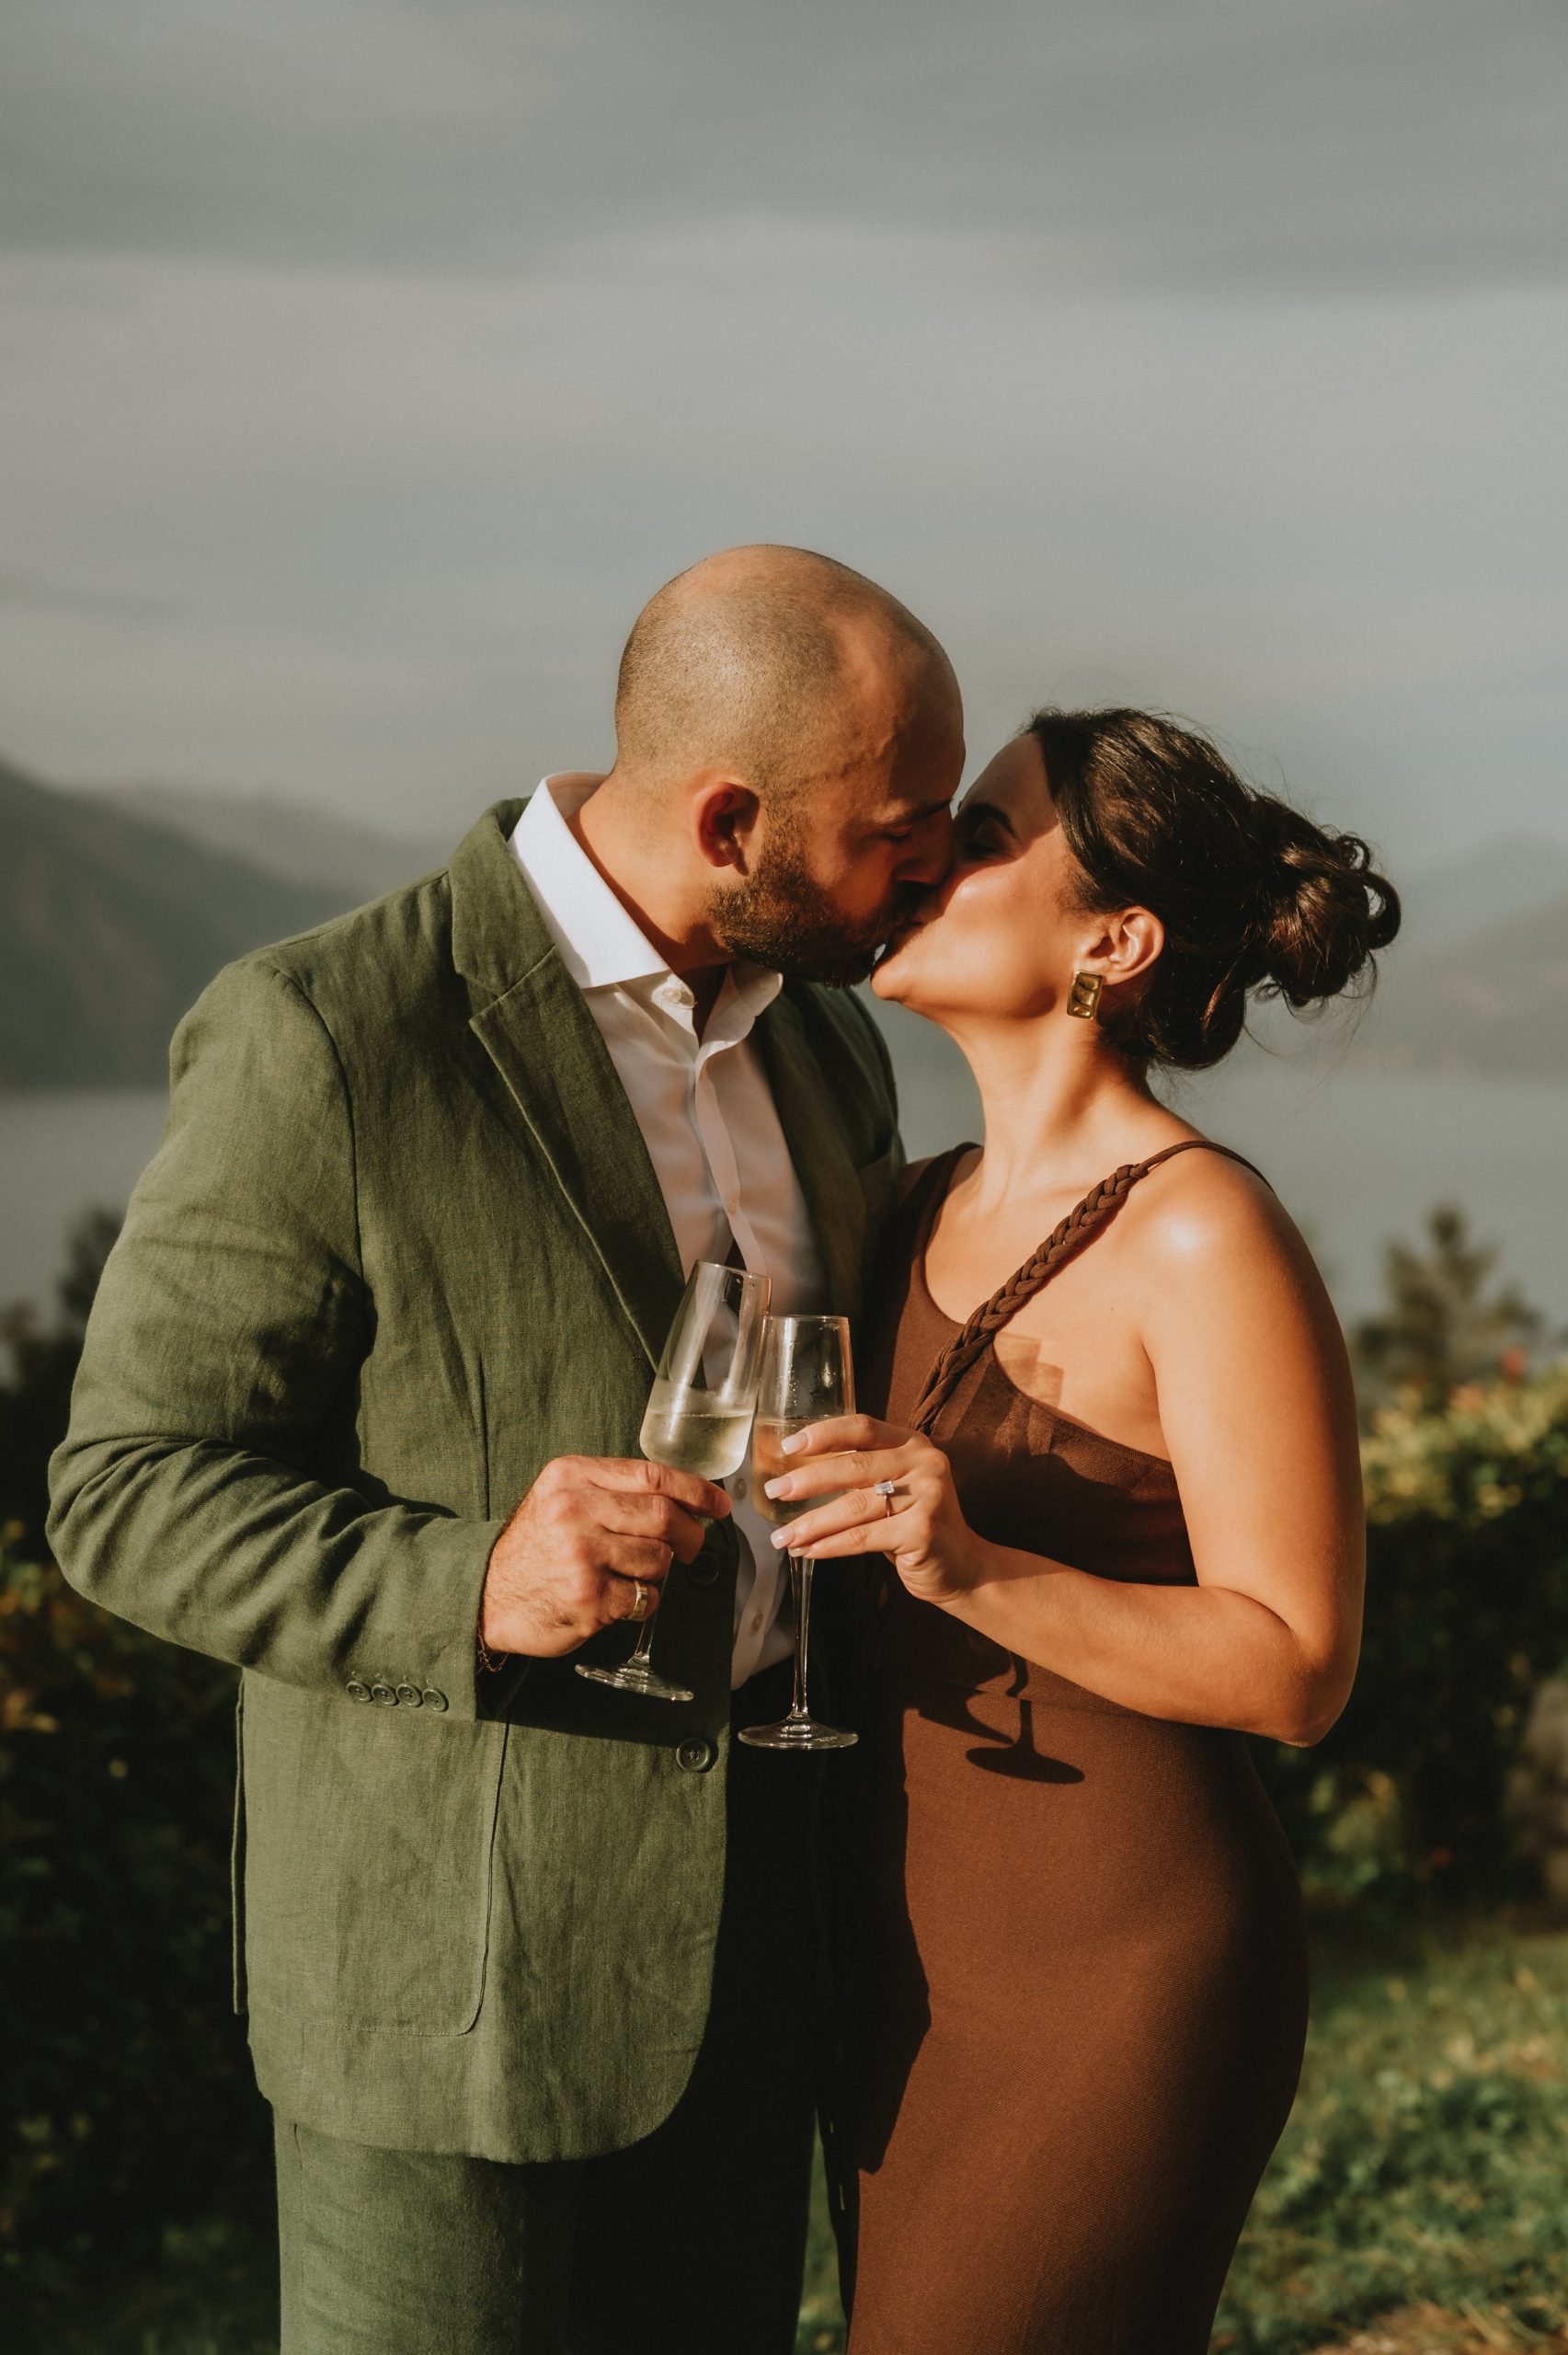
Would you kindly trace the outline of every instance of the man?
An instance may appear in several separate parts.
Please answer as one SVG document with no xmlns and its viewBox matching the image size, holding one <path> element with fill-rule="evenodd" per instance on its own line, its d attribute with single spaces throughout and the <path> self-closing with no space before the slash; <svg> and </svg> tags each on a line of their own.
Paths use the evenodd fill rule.
<svg viewBox="0 0 1568 2355">
<path fill-rule="evenodd" d="M 220 974 L 177 1034 L 170 1122 L 104 1276 L 54 1482 L 53 1541 L 67 1575 L 111 1610 L 243 1668 L 235 1977 L 261 2085 L 277 2116 L 285 2352 L 768 2355 L 795 2346 L 811 2126 L 807 2030 L 813 1966 L 805 1852 L 810 1766 L 729 1744 L 730 1721 L 776 1715 L 788 1637 L 777 1566 L 745 1495 L 635 1458 L 649 1374 L 691 1261 L 731 1256 L 773 1274 L 777 1306 L 854 1308 L 866 1249 L 893 1189 L 898 1154 L 886 1052 L 855 999 L 818 987 L 859 979 L 905 906 L 944 875 L 962 750 L 959 696 L 941 648 L 893 598 L 841 565 L 789 548 L 744 548 L 707 560 L 654 598 L 624 649 L 610 775 L 563 777 L 485 816 L 441 875 Z M 578 1678 L 577 1659 L 620 1656 L 674 1562 L 656 1657 L 696 1698 L 675 1707 Z"/>
</svg>

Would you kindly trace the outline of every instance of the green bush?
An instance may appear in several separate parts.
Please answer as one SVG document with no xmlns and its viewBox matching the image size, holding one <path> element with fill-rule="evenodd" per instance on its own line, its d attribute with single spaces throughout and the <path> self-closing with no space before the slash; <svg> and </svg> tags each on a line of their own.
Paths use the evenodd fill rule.
<svg viewBox="0 0 1568 2355">
<path fill-rule="evenodd" d="M 231 2001 L 227 1871 L 234 1777 L 234 1672 L 146 1637 L 80 1600 L 50 1565 L 23 1557 L 8 1532 L 0 1552 L 0 1937 L 5 1956 L 3 2106 L 0 2116 L 0 2263 L 50 2255 L 76 2273 L 132 2263 L 155 2246 L 168 2220 L 263 2214 L 269 2196 L 268 2129 Z"/>
<path fill-rule="evenodd" d="M 105 1260 L 121 1223 L 117 1213 L 97 1208 L 85 1212 L 72 1225 L 66 1239 L 66 1268 L 57 1285 L 57 1308 L 53 1323 L 46 1328 L 30 1303 L 0 1309 L 0 1525 L 19 1523 L 22 1541 L 32 1549 L 42 1548 L 47 1508 L 47 1472 L 50 1456 L 66 1431 L 72 1386 L 80 1357 L 86 1323 Z"/>
<path fill-rule="evenodd" d="M 1501 1832 L 1502 1787 L 1535 1686 L 1568 1659 L 1568 1371 L 1558 1369 L 1531 1380 L 1465 1386 L 1439 1412 L 1396 1405 L 1375 1416 L 1362 1451 L 1368 1517 L 1368 1588 L 1365 1643 L 1355 1693 L 1338 1726 L 1316 1751 L 1261 1751 L 1259 1758 L 1314 1897 L 1330 1903 L 1425 1883 L 1477 1899 L 1508 1893 L 1519 1885 Z"/>
</svg>

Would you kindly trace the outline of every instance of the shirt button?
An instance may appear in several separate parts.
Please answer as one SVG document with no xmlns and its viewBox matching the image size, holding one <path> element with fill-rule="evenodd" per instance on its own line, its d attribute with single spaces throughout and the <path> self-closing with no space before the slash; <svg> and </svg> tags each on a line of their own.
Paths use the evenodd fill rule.
<svg viewBox="0 0 1568 2355">
<path fill-rule="evenodd" d="M 392 1687 L 382 1682 L 378 1682 L 371 1687 L 371 1697 L 373 1702 L 383 1706 L 396 1706 L 396 1694 Z"/>
<path fill-rule="evenodd" d="M 706 1773 L 716 1760 L 716 1747 L 710 1740 L 692 1738 L 680 1742 L 675 1752 L 676 1764 L 681 1771 L 692 1774 Z"/>
<path fill-rule="evenodd" d="M 349 1697 L 357 1702 L 369 1702 L 371 1698 L 370 1687 L 360 1679 L 356 1678 L 348 1682 L 345 1688 Z"/>
<path fill-rule="evenodd" d="M 421 1705 L 438 1713 L 446 1711 L 449 1705 L 445 1694 L 434 1687 L 425 1687 L 421 1693 Z"/>
<path fill-rule="evenodd" d="M 422 1694 L 420 1689 L 404 1682 L 396 1687 L 396 1698 L 399 1705 L 417 1708 L 422 1706 Z"/>
</svg>

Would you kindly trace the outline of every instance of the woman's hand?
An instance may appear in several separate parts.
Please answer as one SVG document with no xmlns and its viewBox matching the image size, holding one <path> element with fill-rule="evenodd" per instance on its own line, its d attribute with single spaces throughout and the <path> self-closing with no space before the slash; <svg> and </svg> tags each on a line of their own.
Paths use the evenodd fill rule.
<svg viewBox="0 0 1568 2355">
<path fill-rule="evenodd" d="M 887 1554 L 904 1585 L 919 1598 L 946 1607 L 982 1579 L 984 1547 L 963 1518 L 945 1453 L 929 1439 L 857 1414 L 818 1422 L 783 1442 L 793 1467 L 765 1483 L 766 1493 L 775 1500 L 830 1497 L 833 1500 L 800 1516 L 774 1534 L 773 1544 L 818 1560 L 882 1552 Z M 892 1481 L 895 1492 L 887 1499 L 873 1492 L 880 1481 Z"/>
</svg>

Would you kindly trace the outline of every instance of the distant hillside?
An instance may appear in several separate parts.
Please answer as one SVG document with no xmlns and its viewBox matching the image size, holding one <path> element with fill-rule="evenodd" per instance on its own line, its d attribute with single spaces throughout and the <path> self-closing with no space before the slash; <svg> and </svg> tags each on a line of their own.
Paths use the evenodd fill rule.
<svg viewBox="0 0 1568 2355">
<path fill-rule="evenodd" d="M 125 814 L 106 800 L 55 790 L 0 763 L 0 1088 L 148 1085 L 164 1080 L 169 1035 L 218 967 L 248 949 L 313 925 L 350 904 L 357 894 L 328 885 L 291 882 L 196 844 L 171 828 Z"/>
<path fill-rule="evenodd" d="M 234 797 L 174 787 L 143 785 L 121 787 L 93 797 L 112 808 L 172 827 L 204 846 L 291 881 L 343 887 L 349 905 L 380 897 L 444 863 L 465 825 L 454 824 L 451 839 L 414 839 L 310 809 L 292 801 L 258 796 Z"/>
<path fill-rule="evenodd" d="M 1493 924 L 1461 940 L 1430 950 L 1414 942 L 1402 960 L 1396 942 L 1366 1026 L 1365 1046 L 1388 1069 L 1445 1075 L 1568 1081 L 1568 895 L 1544 907 Z"/>
<path fill-rule="evenodd" d="M 1457 858 L 1406 873 L 1397 863 L 1392 875 L 1402 895 L 1404 920 L 1395 954 L 1401 962 L 1413 947 L 1438 949 L 1480 933 L 1504 921 L 1536 913 L 1568 898 L 1568 844 L 1543 837 L 1501 835 L 1479 843 Z"/>
<path fill-rule="evenodd" d="M 0 763 L 0 1087 L 159 1084 L 174 1024 L 225 960 L 401 884 L 442 860 L 451 846 L 404 839 L 292 804 L 148 787 L 90 794 L 51 788 Z M 1393 1072 L 1568 1081 L 1568 846 L 1499 836 L 1447 864 L 1395 879 L 1407 888 L 1407 922 L 1364 1019 L 1348 1027 L 1332 1015 L 1321 1029 L 1322 1051 Z M 891 1010 L 909 1086 L 951 1092 L 956 1059 L 938 1035 Z M 1316 1055 L 1312 1030 L 1262 1006 L 1253 1025 L 1273 1048 Z"/>
</svg>

